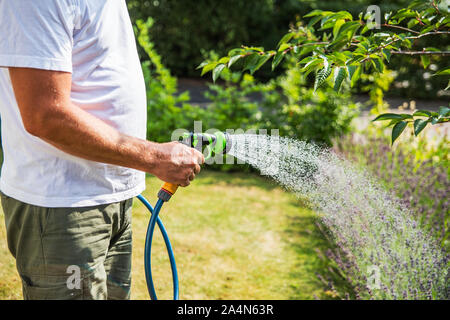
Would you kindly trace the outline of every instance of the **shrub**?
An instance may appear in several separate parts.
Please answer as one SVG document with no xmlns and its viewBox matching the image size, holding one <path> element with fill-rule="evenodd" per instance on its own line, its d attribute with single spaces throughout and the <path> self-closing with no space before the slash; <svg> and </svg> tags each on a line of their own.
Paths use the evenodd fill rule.
<svg viewBox="0 0 450 320">
<path fill-rule="evenodd" d="M 346 93 L 337 94 L 335 91 L 328 87 L 315 91 L 307 85 L 306 80 L 299 69 L 294 65 L 283 75 L 273 81 L 269 82 L 264 91 L 261 105 L 262 111 L 261 119 L 262 125 L 271 128 L 280 128 L 280 135 L 308 141 L 313 141 L 318 144 L 331 145 L 332 139 L 348 133 L 351 127 L 351 121 L 358 113 L 358 105 L 352 102 L 350 94 Z"/>
<path fill-rule="evenodd" d="M 266 84 L 258 82 L 251 75 L 225 70 L 221 75 L 224 85 L 215 84 L 209 85 L 210 91 L 206 93 L 206 97 L 212 101 L 205 109 L 203 121 L 207 128 L 215 128 L 221 130 L 241 128 L 245 130 L 252 129 L 278 129 L 281 136 L 289 137 L 307 141 L 313 141 L 318 144 L 331 145 L 332 139 L 348 133 L 351 127 L 351 122 L 358 113 L 358 105 L 352 102 L 350 94 L 346 93 L 338 94 L 330 88 L 325 88 L 315 91 L 307 86 L 306 80 L 296 66 L 292 66 L 285 74 Z"/>
<path fill-rule="evenodd" d="M 204 122 L 208 128 L 215 128 L 220 130 L 233 129 L 248 129 L 253 128 L 255 129 L 259 127 L 259 122 L 257 116 L 259 109 L 257 102 L 249 98 L 250 94 L 257 93 L 261 90 L 261 86 L 257 85 L 253 77 L 249 75 L 244 75 L 241 80 L 240 74 L 234 74 L 228 73 L 224 76 L 225 84 L 209 84 L 209 90 L 204 94 L 211 102 L 206 109 L 208 115 Z"/>
<path fill-rule="evenodd" d="M 177 78 L 171 75 L 169 70 L 162 64 L 160 55 L 156 51 L 153 44 L 150 40 L 149 31 L 153 23 L 153 19 L 149 19 L 145 22 L 139 19 L 136 23 L 136 32 L 139 45 L 148 56 L 149 60 L 142 62 L 142 68 L 146 84 L 147 96 L 147 138 L 153 141 L 162 142 L 170 141 L 171 134 L 175 129 L 190 126 L 194 119 L 191 117 L 199 112 L 194 112 L 196 108 L 188 103 L 190 98 L 188 91 L 181 94 L 177 94 Z"/>
</svg>

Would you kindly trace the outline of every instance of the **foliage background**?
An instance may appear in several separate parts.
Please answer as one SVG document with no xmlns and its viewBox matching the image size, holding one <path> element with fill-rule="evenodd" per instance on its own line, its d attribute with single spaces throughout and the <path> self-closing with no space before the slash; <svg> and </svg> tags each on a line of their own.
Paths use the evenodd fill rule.
<svg viewBox="0 0 450 320">
<path fill-rule="evenodd" d="M 151 38 L 151 29 L 154 24 L 153 18 L 146 21 L 140 20 L 136 22 L 136 31 L 139 44 L 148 59 L 142 65 L 147 86 L 148 122 L 147 138 L 152 140 L 162 142 L 169 141 L 174 130 L 181 128 L 191 131 L 193 130 L 194 121 L 202 121 L 203 128 L 213 128 L 223 131 L 230 129 L 279 129 L 280 135 L 315 142 L 319 144 L 330 145 L 332 139 L 349 132 L 352 119 L 358 114 L 358 105 L 353 103 L 349 93 L 336 94 L 332 88 L 325 88 L 314 93 L 312 88 L 307 87 L 305 78 L 293 62 L 289 67 L 287 72 L 266 83 L 258 82 L 252 75 L 238 73 L 224 72 L 222 85 L 210 84 L 206 96 L 211 102 L 205 108 L 189 104 L 189 92 L 178 94 L 177 89 L 177 79 L 162 62 L 162 58 L 155 50 L 156 46 Z M 258 94 L 259 99 L 250 99 L 253 94 Z"/>
<path fill-rule="evenodd" d="M 210 51 L 214 51 L 221 56 L 225 55 L 230 48 L 246 45 L 257 45 L 270 49 L 275 47 L 279 39 L 288 31 L 289 25 L 307 13 L 315 9 L 335 11 L 346 10 L 356 16 L 370 5 L 377 5 L 381 7 L 382 14 L 408 5 L 411 1 L 403 0 L 386 1 L 374 0 L 327 0 L 323 1 L 305 0 L 255 0 L 251 1 L 231 0 L 224 1 L 204 0 L 193 1 L 183 0 L 129 0 L 128 5 L 133 22 L 139 19 L 145 20 L 149 17 L 154 18 L 154 23 L 149 31 L 157 52 L 161 55 L 163 63 L 178 77 L 198 77 L 195 67 L 203 61 L 203 57 Z M 436 99 L 446 85 L 445 80 L 439 77 L 429 77 L 426 71 L 420 68 L 420 58 L 400 57 L 395 57 L 389 68 L 397 70 L 396 82 L 389 92 L 391 96 L 407 96 L 413 98 L 429 98 Z M 274 76 L 267 67 L 263 67 L 258 74 L 259 79 L 266 80 Z M 423 46 L 433 46 L 433 39 L 422 41 Z M 443 67 L 442 59 L 436 59 L 436 69 Z M 355 89 L 360 92 L 365 90 L 360 86 Z M 440 97 L 448 100 L 448 95 Z M 143 53 L 143 59 L 147 59 Z M 411 69 L 411 65 L 417 66 Z"/>
</svg>

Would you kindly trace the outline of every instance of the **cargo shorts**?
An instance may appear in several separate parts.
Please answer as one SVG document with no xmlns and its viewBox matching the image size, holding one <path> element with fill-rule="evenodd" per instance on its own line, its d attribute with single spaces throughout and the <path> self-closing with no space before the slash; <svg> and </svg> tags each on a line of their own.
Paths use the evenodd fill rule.
<svg viewBox="0 0 450 320">
<path fill-rule="evenodd" d="M 5 219 L 8 248 L 16 260 L 16 267 L 21 279 L 24 299 L 44 300 L 87 299 L 130 299 L 132 239 L 131 222 L 132 198 L 121 202 L 88 207 L 72 208 L 49 208 L 30 205 L 0 193 Z"/>
</svg>

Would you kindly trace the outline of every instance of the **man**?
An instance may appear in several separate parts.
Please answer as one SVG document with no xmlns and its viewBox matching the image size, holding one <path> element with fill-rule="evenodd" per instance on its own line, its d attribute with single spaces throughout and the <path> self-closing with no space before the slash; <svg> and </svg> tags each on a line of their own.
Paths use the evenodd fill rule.
<svg viewBox="0 0 450 320">
<path fill-rule="evenodd" d="M 145 189 L 145 171 L 167 182 L 187 186 L 199 171 L 204 159 L 200 152 L 175 142 L 162 144 L 146 141 L 146 103 L 145 88 L 131 23 L 124 0 L 0 0 L 0 109 L 4 157 L 0 185 L 7 232 L 8 247 L 15 258 L 18 272 L 21 277 L 25 299 L 128 299 L 130 294 L 131 268 L 131 200 Z M 78 276 L 80 281 L 67 281 L 70 276 Z"/>
</svg>

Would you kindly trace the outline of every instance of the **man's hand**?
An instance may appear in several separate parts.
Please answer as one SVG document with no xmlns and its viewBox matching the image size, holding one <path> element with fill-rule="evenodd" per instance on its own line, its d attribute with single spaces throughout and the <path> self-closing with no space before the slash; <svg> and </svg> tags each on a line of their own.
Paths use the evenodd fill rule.
<svg viewBox="0 0 450 320">
<path fill-rule="evenodd" d="M 158 145 L 162 156 L 159 160 L 159 164 L 154 171 L 154 175 L 166 182 L 168 182 L 182 186 L 188 186 L 190 183 L 200 171 L 200 165 L 204 163 L 205 160 L 203 154 L 197 150 L 186 146 L 178 142 L 171 142 Z"/>
<path fill-rule="evenodd" d="M 151 173 L 165 181 L 178 184 L 186 187 L 200 170 L 200 166 L 204 161 L 203 155 L 195 149 L 189 148 L 177 142 L 164 144 L 156 143 L 123 134 L 105 122 L 72 103 L 70 98 L 71 88 L 71 73 L 25 68 L 9 68 L 10 76 L 24 126 L 27 132 L 43 140 L 57 148 L 72 155 L 89 160 L 127 167 Z"/>
</svg>

